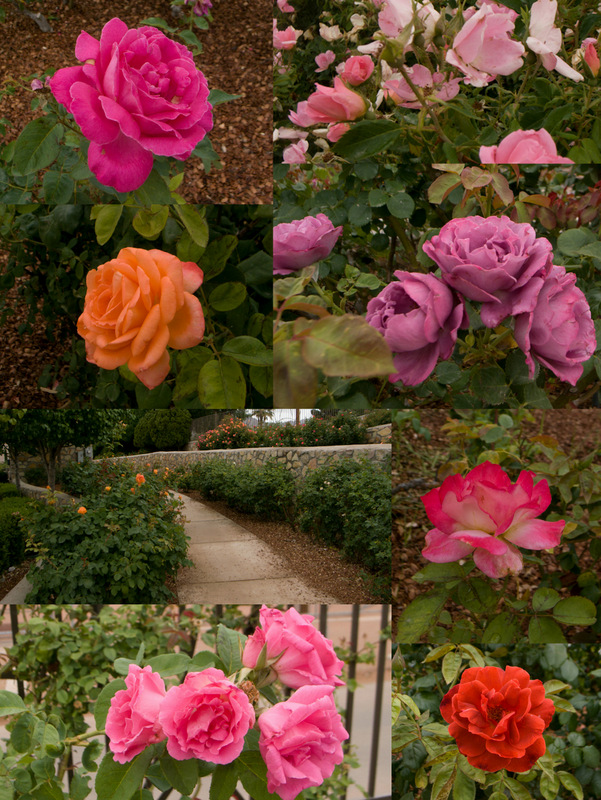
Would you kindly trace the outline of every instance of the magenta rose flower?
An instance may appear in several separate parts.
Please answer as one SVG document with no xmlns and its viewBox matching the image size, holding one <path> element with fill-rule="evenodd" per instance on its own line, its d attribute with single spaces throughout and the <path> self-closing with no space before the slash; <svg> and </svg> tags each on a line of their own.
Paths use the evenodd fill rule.
<svg viewBox="0 0 601 800">
<path fill-rule="evenodd" d="M 142 668 L 135 664 L 130 664 L 128 675 L 125 679 L 127 689 L 118 691 L 112 698 L 106 721 L 105 731 L 109 739 L 109 747 L 116 762 L 123 764 L 130 761 L 148 746 L 166 738 L 159 721 L 159 710 L 166 694 L 165 686 L 161 677 L 148 666 Z"/>
<path fill-rule="evenodd" d="M 167 738 L 167 750 L 172 757 L 178 760 L 195 758 L 217 764 L 227 764 L 235 760 L 241 753 L 244 743 L 244 737 L 255 721 L 254 709 L 245 693 L 228 680 L 222 671 L 211 667 L 197 673 L 188 673 L 182 684 L 169 688 L 161 706 L 159 719 Z"/>
<path fill-rule="evenodd" d="M 275 660 L 269 666 L 283 684 L 292 688 L 297 688 L 307 685 L 343 685 L 344 682 L 339 679 L 344 663 L 336 656 L 331 641 L 326 638 L 311 624 L 314 617 L 307 614 L 301 614 L 293 607 L 284 612 L 263 605 L 260 611 L 260 626 L 246 641 L 242 659 L 244 666 L 252 669 L 256 666 L 259 655 L 265 646 L 268 661 Z"/>
<path fill-rule="evenodd" d="M 532 163 L 549 164 L 574 164 L 572 160 L 558 156 L 556 145 L 550 134 L 543 128 L 537 131 L 533 130 L 518 130 L 511 133 L 502 139 L 498 145 L 480 147 L 479 156 L 482 164 L 528 164 Z"/>
<path fill-rule="evenodd" d="M 576 286 L 576 275 L 567 272 L 563 266 L 553 266 L 539 294 L 537 303 L 532 312 L 516 316 L 514 335 L 516 341 L 525 354 L 531 379 L 536 371 L 533 356 L 562 380 L 575 386 L 583 371 L 583 363 L 592 356 L 596 348 L 596 336 L 590 308 L 584 293 Z"/>
<path fill-rule="evenodd" d="M 487 461 L 470 471 L 464 478 L 460 475 L 448 476 L 441 486 L 433 489 L 421 498 L 430 521 L 436 526 L 426 534 L 426 547 L 421 551 L 425 559 L 437 563 L 448 563 L 473 556 L 476 566 L 490 578 L 499 578 L 511 573 L 518 573 L 524 566 L 518 546 L 534 550 L 553 548 L 559 544 L 565 524 L 563 520 L 550 522 L 538 519 L 539 515 L 547 509 L 551 501 L 549 486 L 545 479 L 534 484 L 535 474 L 529 471 L 521 471 L 515 485 L 501 467 Z"/>
<path fill-rule="evenodd" d="M 465 297 L 481 303 L 481 317 L 485 327 L 494 328 L 507 316 L 533 310 L 539 293 L 552 265 L 552 245 L 547 239 L 537 237 L 534 229 L 529 223 L 514 223 L 507 216 L 485 218 L 473 216 L 460 219 L 454 219 L 445 224 L 439 233 L 423 245 L 424 252 L 438 264 L 445 282 Z"/>
<path fill-rule="evenodd" d="M 343 761 L 342 742 L 349 737 L 342 724 L 333 699 L 333 686 L 305 686 L 295 691 L 287 701 L 279 703 L 259 715 L 258 724 L 260 730 L 259 749 L 267 767 L 267 787 L 269 792 L 275 792 L 283 800 L 293 800 L 305 788 L 319 785 L 332 774 L 334 767 Z"/>
<path fill-rule="evenodd" d="M 491 0 L 481 0 L 479 10 L 470 9 L 464 13 L 465 23 L 454 39 L 452 48 L 446 53 L 446 61 L 459 69 L 465 76 L 465 82 L 474 86 L 481 87 L 485 86 L 499 75 L 510 75 L 522 66 L 525 49 L 521 43 L 511 39 L 518 13 Z"/>
<path fill-rule="evenodd" d="M 296 110 L 291 112 L 289 116 L 292 122 L 302 127 L 320 123 L 330 123 L 354 120 L 364 115 L 368 109 L 368 104 L 362 96 L 348 87 L 338 75 L 334 80 L 334 87 L 326 87 L 316 83 L 316 91 L 309 96 L 307 100 L 299 103 Z"/>
<path fill-rule="evenodd" d="M 281 223 L 275 226 L 273 232 L 273 254 L 274 274 L 283 275 L 288 275 L 307 266 L 314 264 L 328 256 L 336 243 L 343 229 L 341 225 L 336 228 L 325 214 L 320 213 L 315 216 L 310 216 L 288 223 Z"/>
<path fill-rule="evenodd" d="M 147 26 L 130 30 L 121 19 L 113 18 L 104 26 L 99 41 L 84 31 L 77 39 L 75 56 L 83 65 L 59 69 L 49 83 L 55 97 L 72 114 L 90 144 L 88 154 L 88 166 L 101 183 L 123 192 L 134 190 L 142 185 L 152 170 L 153 154 L 185 160 L 213 126 L 212 107 L 208 101 L 209 90 L 203 73 L 195 66 L 192 54 L 186 47 L 171 40 L 157 29 Z"/>
<path fill-rule="evenodd" d="M 468 319 L 464 304 L 449 287 L 433 275 L 400 271 L 394 271 L 398 281 L 392 282 L 367 303 L 366 321 L 381 332 L 393 354 L 393 361 L 398 372 L 389 376 L 391 382 L 402 380 L 405 385 L 412 386 L 423 382 L 433 371 L 439 359 L 449 359 L 455 345 L 459 328 L 468 326 Z"/>
</svg>

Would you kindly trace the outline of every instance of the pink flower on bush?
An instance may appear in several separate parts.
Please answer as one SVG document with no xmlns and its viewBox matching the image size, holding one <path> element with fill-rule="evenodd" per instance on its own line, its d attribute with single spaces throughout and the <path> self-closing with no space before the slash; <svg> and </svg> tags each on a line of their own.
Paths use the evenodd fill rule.
<svg viewBox="0 0 601 800">
<path fill-rule="evenodd" d="M 599 57 L 597 40 L 593 38 L 586 38 L 582 44 L 583 56 L 585 62 L 589 68 L 593 77 L 597 76 L 601 67 L 601 61 Z"/>
<path fill-rule="evenodd" d="M 555 70 L 561 74 L 577 82 L 583 80 L 583 76 L 575 70 L 563 60 L 555 54 L 561 49 L 562 41 L 562 35 L 560 30 L 554 26 L 554 22 L 557 10 L 557 0 L 536 0 L 530 10 L 530 16 L 529 35 L 526 41 L 528 48 L 540 56 L 543 66 L 548 70 Z"/>
<path fill-rule="evenodd" d="M 99 41 L 84 31 L 77 39 L 75 55 L 84 65 L 59 69 L 49 82 L 52 93 L 73 115 L 83 134 L 89 140 L 88 165 L 99 181 L 122 192 L 133 191 L 142 185 L 152 170 L 153 154 L 185 160 L 213 126 L 212 107 L 208 101 L 209 90 L 204 75 L 196 66 L 191 52 L 184 46 L 173 41 L 154 27 L 129 28 L 119 18 L 113 18 L 104 26 Z"/>
<path fill-rule="evenodd" d="M 283 275 L 288 275 L 307 266 L 314 264 L 328 256 L 342 232 L 342 226 L 335 227 L 326 215 L 321 213 L 314 216 L 310 216 L 288 223 L 280 223 L 274 227 L 273 236 L 273 252 L 274 274 Z"/>
<path fill-rule="evenodd" d="M 479 156 L 482 164 L 528 164 L 532 163 L 549 164 L 573 164 L 573 160 L 558 156 L 554 140 L 546 130 L 543 128 L 537 131 L 533 130 L 518 130 L 511 133 L 502 139 L 498 145 L 480 147 Z"/>
<path fill-rule="evenodd" d="M 316 83 L 316 91 L 305 101 L 299 103 L 296 110 L 291 112 L 289 116 L 292 122 L 303 128 L 313 124 L 355 120 L 365 114 L 368 109 L 368 105 L 365 99 L 359 94 L 347 87 L 340 77 L 335 77 L 334 82 L 334 87 L 326 87 Z"/>
<path fill-rule="evenodd" d="M 343 761 L 342 742 L 349 737 L 342 724 L 333 699 L 333 686 L 304 686 L 293 693 L 287 701 L 279 703 L 259 715 L 258 724 L 260 730 L 259 749 L 267 767 L 267 787 L 269 792 L 275 792 L 283 800 L 293 800 L 305 788 L 319 785 L 332 774 L 336 765 Z"/>
<path fill-rule="evenodd" d="M 576 285 L 576 275 L 567 272 L 563 266 L 553 266 L 539 294 L 536 305 L 530 313 L 521 314 L 516 318 L 514 334 L 516 341 L 525 354 L 531 379 L 535 369 L 533 356 L 562 380 L 575 386 L 583 371 L 583 363 L 592 356 L 596 348 L 595 328 L 588 302 L 584 294 Z"/>
<path fill-rule="evenodd" d="M 381 332 L 393 354 L 393 361 L 398 372 L 389 376 L 391 382 L 402 381 L 405 385 L 414 386 L 424 381 L 433 371 L 438 360 L 449 358 L 455 345 L 459 327 L 468 327 L 468 319 L 464 304 L 450 288 L 432 274 L 412 273 L 399 270 L 394 273 L 398 280 L 391 283 L 367 303 L 366 321 Z"/>
<path fill-rule="evenodd" d="M 522 555 L 517 547 L 538 550 L 558 547 L 565 524 L 563 520 L 550 522 L 537 519 L 551 504 L 551 496 L 548 484 L 544 479 L 534 484 L 535 474 L 529 471 L 521 471 L 515 485 L 500 466 L 487 461 L 471 470 L 464 478 L 460 475 L 453 475 L 446 478 L 441 486 L 433 489 L 421 498 L 430 521 L 436 526 L 426 534 L 426 547 L 421 553 L 427 560 L 437 563 L 448 563 L 473 556 L 476 566 L 490 578 L 499 578 L 511 573 L 518 573 L 523 567 Z"/>
<path fill-rule="evenodd" d="M 294 7 L 286 0 L 277 0 L 277 4 L 280 11 L 287 13 L 291 13 L 295 11 Z"/>
<path fill-rule="evenodd" d="M 365 82 L 372 74 L 374 70 L 374 63 L 370 56 L 366 55 L 360 56 L 352 56 L 343 63 L 338 66 L 337 70 L 339 77 L 347 83 L 354 86 Z"/>
<path fill-rule="evenodd" d="M 414 11 L 417 11 L 417 17 L 421 22 L 425 29 L 424 33 L 426 40 L 430 40 L 434 34 L 435 25 L 441 15 L 435 9 L 431 2 L 414 2 L 414 0 L 386 0 L 378 16 L 378 23 L 383 33 L 388 37 L 395 39 L 403 32 L 413 27 Z M 407 42 L 407 47 L 411 44 L 413 37 L 412 33 Z"/>
<path fill-rule="evenodd" d="M 105 728 L 109 741 L 109 746 L 115 761 L 121 764 L 127 763 L 144 750 L 147 746 L 163 740 L 166 736 L 159 722 L 159 710 L 166 694 L 165 686 L 161 677 L 148 666 L 142 668 L 135 664 L 130 664 L 128 675 L 125 679 L 127 689 L 118 691 L 111 700 Z"/>
<path fill-rule="evenodd" d="M 437 101 L 449 101 L 459 93 L 461 78 L 449 79 L 440 72 L 431 73 L 427 67 L 417 64 L 412 67 L 407 67 L 406 70 L 413 84 L 420 89 L 426 100 L 430 106 Z M 405 78 L 402 76 L 398 78 L 392 78 L 382 83 L 382 88 L 386 96 L 397 105 L 409 108 L 422 108 L 421 103 Z"/>
<path fill-rule="evenodd" d="M 521 43 L 511 39 L 518 13 L 491 0 L 479 0 L 480 8 L 475 12 L 472 8 L 464 14 L 466 21 L 454 40 L 452 49 L 447 52 L 446 61 L 461 70 L 466 75 L 465 82 L 473 86 L 482 87 L 500 75 L 510 75 L 522 66 L 525 49 Z"/>
<path fill-rule="evenodd" d="M 301 35 L 302 31 L 294 29 L 292 26 L 288 26 L 285 30 L 281 31 L 277 29 L 277 20 L 273 19 L 273 47 L 279 50 L 289 50 L 294 48 L 298 39 Z"/>
<path fill-rule="evenodd" d="M 255 721 L 254 709 L 245 693 L 227 679 L 222 671 L 211 667 L 197 673 L 188 673 L 182 684 L 170 687 L 160 708 L 159 719 L 167 738 L 167 750 L 172 757 L 178 760 L 195 758 L 217 764 L 229 764 L 241 754 L 244 743 L 244 737 Z"/>
<path fill-rule="evenodd" d="M 350 130 L 350 126 L 346 123 L 336 123 L 329 126 L 328 131 L 326 135 L 327 140 L 333 143 L 339 140 L 344 134 Z"/>
<path fill-rule="evenodd" d="M 552 264 L 552 245 L 547 239 L 537 237 L 534 229 L 529 223 L 514 223 L 507 216 L 485 218 L 475 216 L 451 220 L 445 224 L 439 233 L 423 245 L 424 252 L 438 264 L 445 282 L 465 297 L 481 303 L 481 317 L 484 325 L 493 329 L 508 315 L 533 311 L 539 293 Z"/>
<path fill-rule="evenodd" d="M 307 685 L 343 685 L 343 681 L 338 678 L 344 665 L 336 656 L 331 641 L 327 639 L 311 624 L 314 617 L 307 614 L 301 614 L 293 607 L 284 612 L 263 605 L 260 611 L 260 625 L 246 641 L 242 659 L 244 667 L 255 668 L 259 655 L 265 645 L 268 660 L 277 659 L 270 667 L 283 684 L 292 688 L 297 688 Z"/>
<path fill-rule="evenodd" d="M 321 72 L 325 70 L 334 62 L 336 57 L 334 52 L 332 50 L 328 50 L 323 53 L 319 54 L 314 58 L 318 68 L 314 71 Z"/>
<path fill-rule="evenodd" d="M 283 163 L 290 164 L 298 164 L 305 163 L 306 159 L 306 154 L 308 150 L 308 142 L 302 139 L 286 147 L 283 152 Z"/>
</svg>

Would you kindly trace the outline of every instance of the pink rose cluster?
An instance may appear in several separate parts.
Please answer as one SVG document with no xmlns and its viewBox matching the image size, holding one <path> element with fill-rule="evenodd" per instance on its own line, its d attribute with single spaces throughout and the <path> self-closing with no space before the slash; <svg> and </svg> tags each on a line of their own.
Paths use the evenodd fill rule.
<svg viewBox="0 0 601 800">
<path fill-rule="evenodd" d="M 123 192 L 138 189 L 145 181 L 153 168 L 153 154 L 185 160 L 213 127 L 212 106 L 208 101 L 209 89 L 204 75 L 196 66 L 191 52 L 184 46 L 171 40 L 156 28 L 146 26 L 130 30 L 121 19 L 113 18 L 103 27 L 99 41 L 83 30 L 76 42 L 75 55 L 82 65 L 59 69 L 50 80 L 50 88 L 56 99 L 72 113 L 84 136 L 89 139 L 88 166 L 101 183 Z"/>
<path fill-rule="evenodd" d="M 257 694 L 255 689 L 279 679 L 283 684 L 297 690 L 286 700 L 265 709 L 254 707 L 248 695 L 219 669 L 209 667 L 200 672 L 188 673 L 182 683 L 167 689 L 161 677 L 148 666 L 130 665 L 125 689 L 117 691 L 111 701 L 106 722 L 106 732 L 114 760 L 122 764 L 129 762 L 148 746 L 166 740 L 166 751 L 176 760 L 198 759 L 215 764 L 230 764 L 241 754 L 247 732 L 257 724 L 259 731 L 259 749 L 267 767 L 267 788 L 285 800 L 293 800 L 304 788 L 320 785 L 343 760 L 342 743 L 349 736 L 343 726 L 333 698 L 334 687 L 344 684 L 339 678 L 343 664 L 336 656 L 331 642 L 312 626 L 313 616 L 300 614 L 293 608 L 285 612 L 263 606 L 260 612 L 260 626 L 245 644 L 242 660 L 248 671 L 244 684 L 255 681 L 248 694 Z"/>
<path fill-rule="evenodd" d="M 565 525 L 564 520 L 545 521 L 538 518 L 551 504 L 551 495 L 546 479 L 534 484 L 535 474 L 525 470 L 520 473 L 515 484 L 500 466 L 487 461 L 470 471 L 465 477 L 454 475 L 447 477 L 441 486 L 433 489 L 421 498 L 428 516 L 435 527 L 426 534 L 426 546 L 421 553 L 427 560 L 437 563 L 448 563 L 473 556 L 476 566 L 492 579 L 519 572 L 524 565 L 519 547 L 536 550 L 558 547 Z"/>
</svg>

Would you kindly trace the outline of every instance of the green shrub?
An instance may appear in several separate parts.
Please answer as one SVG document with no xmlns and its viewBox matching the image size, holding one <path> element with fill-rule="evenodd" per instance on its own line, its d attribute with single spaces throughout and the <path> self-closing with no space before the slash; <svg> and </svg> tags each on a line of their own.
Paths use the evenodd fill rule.
<svg viewBox="0 0 601 800">
<path fill-rule="evenodd" d="M 380 425 L 391 424 L 392 418 L 392 413 L 390 410 L 382 409 L 374 409 L 362 418 L 362 422 L 368 427 L 374 427 Z"/>
<path fill-rule="evenodd" d="M 24 474 L 24 481 L 29 484 L 35 486 L 44 487 L 48 485 L 48 477 L 46 469 L 42 466 L 32 466 L 25 469 Z"/>
<path fill-rule="evenodd" d="M 16 496 L 4 499 L 0 506 L 0 573 L 11 566 L 17 566 L 24 560 L 25 550 L 25 537 L 20 524 L 21 514 L 33 504 L 28 498 Z"/>
<path fill-rule="evenodd" d="M 183 450 L 189 442 L 192 418 L 189 411 L 185 409 L 158 409 L 147 412 L 136 426 L 134 436 L 134 445 L 141 450 L 159 450 L 164 451 Z"/>
<path fill-rule="evenodd" d="M 257 443 L 257 431 L 248 427 L 242 420 L 234 417 L 226 417 L 217 427 L 206 432 L 198 437 L 198 442 L 197 446 L 199 450 L 234 449 L 259 446 Z"/>
<path fill-rule="evenodd" d="M 18 497 L 22 495 L 14 484 L 10 483 L 11 484 L 0 484 L 0 502 L 7 498 Z"/>
</svg>

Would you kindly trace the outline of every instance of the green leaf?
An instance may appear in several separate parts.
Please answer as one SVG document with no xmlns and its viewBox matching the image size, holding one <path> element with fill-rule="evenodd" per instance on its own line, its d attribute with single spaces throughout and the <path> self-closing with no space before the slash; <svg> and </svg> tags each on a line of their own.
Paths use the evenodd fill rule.
<svg viewBox="0 0 601 800">
<path fill-rule="evenodd" d="M 399 620 L 396 640 L 401 643 L 416 643 L 426 631 L 435 624 L 441 611 L 447 599 L 447 595 L 442 593 L 436 593 L 427 595 L 418 595 L 401 614 Z"/>
<path fill-rule="evenodd" d="M 482 614 L 492 610 L 498 604 L 498 595 L 487 581 L 476 577 L 471 579 L 467 582 L 460 585 L 458 589 L 458 600 L 462 604 L 469 610 L 477 614 Z"/>
<path fill-rule="evenodd" d="M 170 32 L 174 32 L 175 28 L 171 27 L 163 18 L 157 17 L 149 17 L 142 20 L 139 24 L 142 26 L 146 26 L 146 25 L 159 28 L 166 30 Z"/>
<path fill-rule="evenodd" d="M 244 787 L 253 800 L 279 800 L 278 794 L 267 792 L 267 769 L 260 752 L 253 750 L 244 750 L 236 761 L 241 765 L 240 774 L 240 779 Z"/>
<path fill-rule="evenodd" d="M 172 399 L 175 404 L 197 394 L 198 378 L 202 366 L 213 358 L 213 353 L 209 348 L 202 346 L 198 346 L 192 350 L 188 350 L 180 352 L 177 357 L 178 371 L 172 397 Z"/>
<path fill-rule="evenodd" d="M 147 661 L 146 665 L 150 666 L 154 672 L 156 672 L 163 678 L 175 675 L 179 676 L 189 669 L 191 660 L 187 654 L 183 653 L 170 653 L 155 656 Z"/>
<path fill-rule="evenodd" d="M 237 760 L 228 764 L 220 765 L 216 766 L 211 782 L 209 793 L 209 800 L 229 800 L 233 795 L 238 783 L 239 771 L 238 761 Z"/>
<path fill-rule="evenodd" d="M 169 210 L 168 206 L 153 205 L 148 208 L 139 209 L 133 219 L 132 224 L 135 230 L 145 238 L 151 240 L 158 238 L 165 226 L 169 215 Z"/>
<path fill-rule="evenodd" d="M 178 760 L 165 753 L 160 759 L 159 764 L 164 775 L 167 780 L 175 790 L 183 795 L 191 795 L 197 783 L 199 775 L 198 763 L 197 759 Z"/>
<path fill-rule="evenodd" d="M 361 161 L 355 164 L 353 168 L 355 174 L 363 181 L 370 181 L 374 179 L 378 173 L 379 170 L 378 165 L 375 161 L 369 160 Z"/>
<path fill-rule="evenodd" d="M 554 800 L 560 788 L 560 780 L 557 775 L 545 773 L 541 775 L 540 784 L 540 790 L 545 800 Z"/>
<path fill-rule="evenodd" d="M 96 763 L 96 759 L 102 754 L 104 747 L 103 742 L 99 740 L 94 740 L 86 746 L 82 754 L 82 766 L 89 772 L 94 772 L 98 769 L 98 765 Z M 102 726 L 104 728 L 104 721 Z M 125 686 L 124 681 L 123 684 Z"/>
<path fill-rule="evenodd" d="M 209 361 L 201 368 L 198 378 L 198 398 L 205 408 L 226 409 L 244 408 L 246 399 L 246 385 L 243 372 L 237 361 L 227 356 L 222 358 Z"/>
<path fill-rule="evenodd" d="M 165 205 L 173 204 L 173 199 L 168 185 L 165 180 L 154 167 L 145 183 L 134 192 L 136 198 L 142 206 L 150 206 L 154 204 Z M 187 206 L 177 206 L 178 209 L 183 207 Z"/>
<path fill-rule="evenodd" d="M 5 690 L 0 690 L 0 717 L 10 716 L 15 714 L 19 714 L 27 710 L 24 702 L 18 694 Z"/>
<path fill-rule="evenodd" d="M 239 99 L 242 95 L 233 95 L 221 90 L 217 89 L 212 89 L 209 94 L 208 101 L 213 107 L 217 106 L 217 105 Z"/>
<path fill-rule="evenodd" d="M 218 628 L 217 639 L 217 654 L 225 666 L 228 675 L 233 673 L 242 668 L 242 662 L 241 658 L 246 638 L 244 635 L 225 626 L 220 624 Z"/>
<path fill-rule="evenodd" d="M 205 218 L 205 209 L 200 213 L 189 205 L 176 205 L 176 211 L 192 239 L 199 247 L 206 248 L 208 241 L 209 230 L 207 222 Z"/>
<path fill-rule="evenodd" d="M 249 375 L 250 381 L 254 389 L 259 392 L 262 396 L 267 398 L 273 395 L 273 368 L 259 367 L 251 365 L 249 369 Z"/>
<path fill-rule="evenodd" d="M 476 786 L 475 782 L 460 770 L 458 770 L 456 776 L 453 786 L 452 795 L 453 800 L 475 800 L 476 794 Z"/>
<path fill-rule="evenodd" d="M 268 255 L 265 251 L 259 251 L 241 262 L 237 265 L 237 269 L 244 274 L 247 285 L 256 285 L 267 282 L 271 283 L 273 280 L 273 261 L 272 256 Z"/>
<path fill-rule="evenodd" d="M 548 588 L 539 588 L 534 593 L 532 597 L 532 607 L 535 612 L 539 612 L 548 610 L 554 607 L 560 599 L 560 595 L 556 590 Z"/>
<path fill-rule="evenodd" d="M 447 563 L 430 563 L 416 573 L 412 576 L 413 580 L 419 583 L 430 581 L 437 583 L 443 583 L 455 580 L 460 580 L 464 578 L 466 573 L 463 567 L 454 561 Z"/>
<path fill-rule="evenodd" d="M 530 620 L 528 631 L 528 640 L 530 644 L 547 643 L 564 643 L 566 640 L 560 627 L 551 619 L 547 617 L 536 617 Z"/>
<path fill-rule="evenodd" d="M 531 796 L 524 784 L 516 780 L 505 776 L 504 782 L 511 794 L 513 800 L 531 800 Z"/>
<path fill-rule="evenodd" d="M 388 199 L 387 204 L 388 209 L 393 216 L 397 218 L 402 219 L 410 217 L 415 207 L 415 203 L 411 196 L 403 192 L 401 192 Z"/>
<path fill-rule="evenodd" d="M 75 184 L 72 178 L 68 176 L 55 171 L 47 171 L 43 178 L 43 189 L 44 203 L 55 205 L 58 204 L 68 204 L 72 196 Z"/>
<path fill-rule="evenodd" d="M 321 370 L 327 376 L 349 376 L 366 378 L 380 376 L 395 372 L 391 353 L 382 335 L 366 322 L 364 318 L 351 315 L 326 317 L 310 325 L 302 339 L 302 354 L 310 365 Z"/>
<path fill-rule="evenodd" d="M 517 629 L 517 621 L 508 612 L 504 612 L 493 618 L 487 625 L 482 636 L 482 643 L 487 644 L 506 644 L 512 642 Z"/>
<path fill-rule="evenodd" d="M 334 151 L 343 158 L 349 161 L 359 161 L 368 157 L 380 154 L 399 142 L 401 135 L 401 128 L 399 124 L 390 120 L 361 121 L 352 126 L 350 130 L 342 136 L 334 146 Z"/>
<path fill-rule="evenodd" d="M 442 662 L 442 675 L 447 684 L 451 684 L 457 676 L 462 664 L 462 658 L 460 653 L 456 651 L 452 651 L 445 655 Z"/>
<path fill-rule="evenodd" d="M 306 362 L 302 355 L 302 342 L 288 339 L 279 341 L 274 344 L 274 401 L 275 407 L 284 408 L 309 408 L 314 405 L 317 397 L 317 371 Z"/>
<path fill-rule="evenodd" d="M 368 198 L 369 205 L 372 207 L 380 207 L 386 204 L 389 196 L 386 192 L 379 188 L 376 188 L 369 191 Z"/>
<path fill-rule="evenodd" d="M 192 155 L 201 159 L 204 171 L 208 174 L 213 166 L 217 169 L 222 168 L 220 157 L 215 151 L 208 136 L 204 136 L 206 137 L 197 144 L 192 153 Z"/>
<path fill-rule="evenodd" d="M 117 691 L 126 689 L 126 685 L 124 679 L 117 679 L 111 681 L 105 685 L 97 697 L 94 707 L 94 715 L 96 727 L 99 730 L 104 729 L 106 722 L 106 718 L 110 707 L 111 701 Z"/>
<path fill-rule="evenodd" d="M 95 232 L 98 244 L 103 245 L 107 243 L 112 236 L 123 212 L 123 206 L 120 204 L 108 204 L 110 205 L 94 206 L 92 210 L 92 218 L 95 219 Z"/>
<path fill-rule="evenodd" d="M 239 282 L 225 282 L 212 290 L 209 299 L 209 305 L 214 309 L 221 312 L 233 310 L 241 305 L 247 297 L 247 291 L 245 285 Z"/>
<path fill-rule="evenodd" d="M 569 624 L 583 626 L 593 625 L 596 620 L 596 608 L 593 602 L 583 597 L 569 597 L 558 602 L 553 609 L 553 617 L 559 622 L 563 624 Z"/>
<path fill-rule="evenodd" d="M 187 29 L 177 31 L 177 35 L 189 46 L 193 48 L 197 48 L 198 50 L 202 51 L 202 45 L 200 41 L 194 33 Z"/>
<path fill-rule="evenodd" d="M 499 366 L 491 366 L 478 369 L 473 376 L 471 382 L 471 387 L 475 395 L 480 399 L 484 399 L 492 406 L 501 404 L 506 397 L 509 391 L 509 387 L 507 386 L 504 372 Z"/>
<path fill-rule="evenodd" d="M 560 251 L 566 255 L 578 255 L 581 248 L 588 244 L 597 241 L 597 238 L 593 232 L 587 228 L 582 227 L 564 231 L 558 236 L 557 245 Z"/>
<path fill-rule="evenodd" d="M 58 124 L 50 117 L 38 117 L 26 125 L 16 141 L 13 160 L 15 170 L 21 175 L 26 175 L 37 172 L 51 164 L 58 156 L 64 131 L 63 125 Z"/>
<path fill-rule="evenodd" d="M 122 765 L 114 761 L 111 752 L 106 754 L 98 770 L 95 782 L 95 786 L 98 800 L 129 800 L 143 780 L 147 769 L 154 755 L 153 747 L 148 747 L 131 761 Z"/>
<path fill-rule="evenodd" d="M 151 390 L 141 383 L 137 383 L 135 391 L 137 404 L 139 409 L 150 409 L 167 408 L 171 405 L 172 391 L 169 385 L 166 382 Z"/>
<path fill-rule="evenodd" d="M 226 266 L 227 261 L 236 248 L 239 239 L 233 235 L 225 235 L 209 243 L 198 264 L 203 271 L 205 280 L 208 281 L 220 274 Z"/>
<path fill-rule="evenodd" d="M 583 800 L 583 790 L 578 780 L 570 773 L 563 771 L 559 771 L 557 774 L 562 784 L 568 791 L 572 793 L 576 800 Z"/>
<path fill-rule="evenodd" d="M 272 365 L 273 361 L 273 352 L 267 348 L 264 343 L 257 339 L 249 336 L 239 336 L 230 340 L 223 345 L 222 353 L 233 358 L 242 363 L 263 367 Z"/>
<path fill-rule="evenodd" d="M 430 203 L 439 204 L 443 202 L 454 189 L 455 189 L 462 184 L 457 175 L 446 173 L 436 178 L 434 182 L 430 186 L 428 190 L 428 199 Z"/>
<path fill-rule="evenodd" d="M 369 205 L 361 204 L 352 204 L 348 210 L 348 219 L 351 224 L 358 227 L 361 227 L 370 223 L 372 218 L 372 212 Z"/>
</svg>

